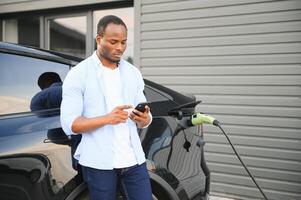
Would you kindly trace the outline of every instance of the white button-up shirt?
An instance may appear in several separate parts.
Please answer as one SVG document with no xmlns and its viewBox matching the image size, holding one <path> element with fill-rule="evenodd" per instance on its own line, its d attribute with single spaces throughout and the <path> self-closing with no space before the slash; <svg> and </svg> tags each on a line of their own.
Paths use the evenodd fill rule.
<svg viewBox="0 0 301 200">
<path fill-rule="evenodd" d="M 64 131 L 68 135 L 74 134 L 71 128 L 74 121 L 77 117 L 82 116 L 89 118 L 91 118 L 105 115 L 112 111 L 107 109 L 110 101 L 103 80 L 103 72 L 104 68 L 95 51 L 93 55 L 86 59 L 70 70 L 63 83 L 63 99 L 61 105 L 61 124 Z M 114 156 L 115 152 L 114 147 L 114 125 L 106 125 L 87 133 L 82 134 L 82 139 L 76 150 L 74 157 L 78 160 L 81 165 L 98 169 L 114 169 Z M 119 65 L 122 88 L 123 103 L 135 106 L 141 102 L 145 102 L 146 99 L 143 93 L 144 87 L 144 82 L 140 71 L 135 67 L 124 60 L 121 60 Z M 129 118 L 126 123 L 128 125 L 130 137 L 130 142 L 134 152 L 137 164 L 141 164 L 145 161 L 145 157 L 137 130 L 136 124 Z"/>
</svg>

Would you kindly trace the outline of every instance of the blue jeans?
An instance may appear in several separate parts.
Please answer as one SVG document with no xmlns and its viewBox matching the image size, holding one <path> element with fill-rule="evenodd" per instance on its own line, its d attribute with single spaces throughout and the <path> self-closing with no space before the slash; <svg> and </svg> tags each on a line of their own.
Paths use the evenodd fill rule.
<svg viewBox="0 0 301 200">
<path fill-rule="evenodd" d="M 90 195 L 90 200 L 115 200 L 116 198 L 117 189 L 121 190 L 124 200 L 152 200 L 152 194 L 150 180 L 145 163 L 142 164 L 126 168 L 109 170 L 101 170 L 88 167 L 82 166 L 83 177 L 85 182 L 87 183 Z"/>
</svg>

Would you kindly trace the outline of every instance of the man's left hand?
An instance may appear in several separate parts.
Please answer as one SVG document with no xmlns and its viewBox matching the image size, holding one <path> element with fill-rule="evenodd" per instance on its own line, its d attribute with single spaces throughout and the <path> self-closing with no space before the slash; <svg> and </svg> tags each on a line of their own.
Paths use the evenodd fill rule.
<svg viewBox="0 0 301 200">
<path fill-rule="evenodd" d="M 146 104 L 145 109 L 145 111 L 143 112 L 141 112 L 135 109 L 131 112 L 129 117 L 137 124 L 138 128 L 142 128 L 146 126 L 150 123 L 151 118 L 150 117 L 150 109 Z"/>
</svg>

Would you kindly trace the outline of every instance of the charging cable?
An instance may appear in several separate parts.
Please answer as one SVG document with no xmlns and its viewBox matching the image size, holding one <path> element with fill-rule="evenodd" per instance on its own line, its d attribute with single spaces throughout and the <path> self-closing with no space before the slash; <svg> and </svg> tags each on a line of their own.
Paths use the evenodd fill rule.
<svg viewBox="0 0 301 200">
<path fill-rule="evenodd" d="M 223 129 L 221 125 L 221 123 L 211 116 L 200 113 L 196 113 L 191 116 L 190 120 L 187 121 L 187 125 L 189 126 L 193 126 L 202 124 L 204 123 L 208 124 L 212 124 L 220 128 L 220 129 L 225 136 L 234 152 L 239 160 L 258 189 L 264 198 L 265 200 L 269 200 L 268 199 L 261 188 L 258 184 L 254 177 L 249 170 L 241 158 L 239 154 L 236 150 L 227 134 L 226 133 Z"/>
</svg>

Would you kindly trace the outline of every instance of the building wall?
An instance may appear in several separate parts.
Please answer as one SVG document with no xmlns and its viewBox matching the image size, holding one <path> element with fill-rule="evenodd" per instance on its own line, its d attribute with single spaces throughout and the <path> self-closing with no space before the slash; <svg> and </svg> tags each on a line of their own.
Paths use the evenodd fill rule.
<svg viewBox="0 0 301 200">
<path fill-rule="evenodd" d="M 65 1 L 57 0 L 1 0 L 0 3 L 0 14 L 5 13 L 9 13 L 29 11 L 38 10 L 44 9 L 59 8 L 74 6 L 79 6 L 92 4 L 110 2 L 114 2 L 119 0 L 63 0 Z"/>
<path fill-rule="evenodd" d="M 214 116 L 220 121 L 246 164 L 254 175 L 269 199 L 301 199 L 301 0 L 189 0 L 185 1 L 173 0 L 134 0 L 136 23 L 135 63 L 139 65 L 144 77 L 179 91 L 192 93 L 203 102 L 197 109 L 203 112 Z M 206 158 L 212 176 L 211 193 L 241 199 L 263 198 L 236 157 L 224 136 L 217 127 L 205 126 Z"/>
</svg>

